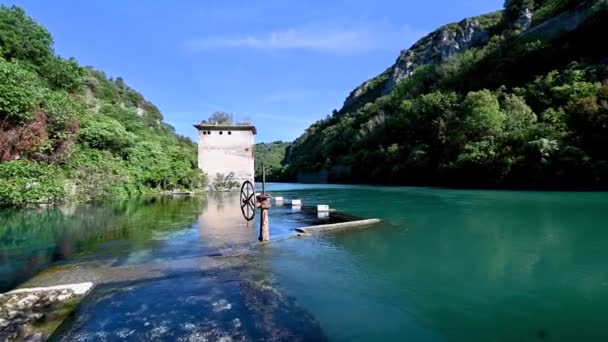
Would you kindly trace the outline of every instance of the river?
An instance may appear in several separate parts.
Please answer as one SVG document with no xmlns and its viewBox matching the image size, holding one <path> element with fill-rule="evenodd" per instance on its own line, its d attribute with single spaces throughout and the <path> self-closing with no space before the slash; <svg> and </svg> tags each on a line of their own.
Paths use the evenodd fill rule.
<svg viewBox="0 0 608 342">
<path fill-rule="evenodd" d="M 268 191 L 274 196 L 302 199 L 305 204 L 327 204 L 345 213 L 384 220 L 381 224 L 367 229 L 280 241 L 247 253 L 224 258 L 215 256 L 255 240 L 257 224 L 244 224 L 234 198 L 228 195 L 152 198 L 56 208 L 2 211 L 0 218 L 0 288 L 4 291 L 19 285 L 41 285 L 61 281 L 93 281 L 101 284 L 77 311 L 76 323 L 63 327 L 63 339 L 94 334 L 110 326 L 117 336 L 175 338 L 183 335 L 151 335 L 150 329 L 194 331 L 220 327 L 237 339 L 284 338 L 302 336 L 309 340 L 326 339 L 333 341 L 407 340 L 422 341 L 535 341 L 608 340 L 608 247 L 608 192 L 529 192 L 331 185 L 269 184 Z M 271 208 L 271 235 L 275 239 L 312 220 L 284 209 Z M 269 302 L 257 302 L 260 293 L 242 284 L 244 277 L 277 295 L 272 313 L 255 311 Z M 189 298 L 207 298 L 212 288 L 225 299 L 190 306 Z M 255 323 L 261 320 L 275 328 L 263 330 Z M 152 321 L 163 312 L 164 327 Z M 107 312 L 112 312 L 117 318 L 108 324 Z"/>
</svg>

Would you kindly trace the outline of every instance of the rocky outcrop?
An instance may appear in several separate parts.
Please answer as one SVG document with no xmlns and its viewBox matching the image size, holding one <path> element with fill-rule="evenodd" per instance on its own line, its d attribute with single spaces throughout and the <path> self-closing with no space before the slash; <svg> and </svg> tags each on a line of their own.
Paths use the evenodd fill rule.
<svg viewBox="0 0 608 342">
<path fill-rule="evenodd" d="M 531 26 L 533 17 L 533 14 L 530 8 L 525 8 L 520 14 L 518 18 L 514 21 L 514 26 L 523 31 L 527 30 Z"/>
<path fill-rule="evenodd" d="M 412 48 L 402 51 L 394 66 L 393 64 L 391 75 L 385 85 L 384 94 L 388 93 L 394 88 L 397 83 L 410 76 L 418 66 L 440 62 L 445 60 L 457 53 L 475 46 L 485 44 L 489 38 L 489 32 L 475 19 L 467 19 L 455 25 L 447 25 L 430 34 L 415 44 Z"/>
<path fill-rule="evenodd" d="M 534 12 L 528 7 L 520 9 L 518 15 L 505 24 L 500 11 L 478 17 L 466 19 L 458 23 L 448 24 L 429 34 L 421 39 L 408 49 L 402 51 L 394 64 L 382 74 L 365 82 L 351 92 L 344 102 L 343 110 L 349 110 L 374 98 L 387 94 L 394 89 L 398 83 L 412 75 L 416 68 L 425 65 L 439 63 L 462 51 L 486 44 L 493 35 L 498 33 L 494 28 L 501 27 L 521 33 L 522 38 L 533 36 L 541 36 L 545 38 L 576 29 L 592 13 L 606 7 L 605 2 L 584 1 L 575 8 L 560 14 L 533 27 Z M 377 87 L 381 87 L 380 92 Z M 505 25 L 496 25 L 500 23 Z"/>
<path fill-rule="evenodd" d="M 364 83 L 351 92 L 345 102 L 343 107 L 347 107 L 356 102 L 379 83 L 382 83 L 382 95 L 388 94 L 398 83 L 411 75 L 417 67 L 428 64 L 437 63 L 449 58 L 457 53 L 475 46 L 479 46 L 484 44 L 489 40 L 490 36 L 488 29 L 476 18 L 469 18 L 455 24 L 446 25 L 426 36 L 417 42 L 410 48 L 401 52 L 395 63 L 388 71 L 388 77 L 385 79 L 381 79 L 381 75 Z"/>
<path fill-rule="evenodd" d="M 573 9 L 560 14 L 550 19 L 531 27 L 528 25 L 527 31 L 522 33 L 522 38 L 541 37 L 546 39 L 556 36 L 565 32 L 570 32 L 575 30 L 593 14 L 601 10 L 606 10 L 608 7 L 608 3 L 604 2 L 596 2 L 588 1 L 582 3 Z"/>
</svg>

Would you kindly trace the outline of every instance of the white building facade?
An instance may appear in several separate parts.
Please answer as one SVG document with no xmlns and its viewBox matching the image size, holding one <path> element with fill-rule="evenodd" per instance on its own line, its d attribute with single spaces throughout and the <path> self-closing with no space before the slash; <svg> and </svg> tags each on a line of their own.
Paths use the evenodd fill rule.
<svg viewBox="0 0 608 342">
<path fill-rule="evenodd" d="M 218 173 L 226 176 L 232 172 L 235 176 L 235 180 L 241 184 L 247 180 L 253 183 L 254 179 L 254 137 L 257 132 L 255 127 L 251 125 L 227 125 L 200 124 L 193 126 L 198 129 L 199 134 L 198 147 L 198 166 L 212 181 Z"/>
</svg>

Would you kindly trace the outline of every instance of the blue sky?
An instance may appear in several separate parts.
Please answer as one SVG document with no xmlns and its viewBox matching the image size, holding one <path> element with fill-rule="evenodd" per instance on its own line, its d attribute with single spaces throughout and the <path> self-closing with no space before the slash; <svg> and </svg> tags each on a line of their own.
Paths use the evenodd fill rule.
<svg viewBox="0 0 608 342">
<path fill-rule="evenodd" d="M 75 57 L 81 64 L 91 65 L 113 77 L 121 76 L 131 86 L 160 108 L 167 122 L 175 126 L 178 133 L 194 138 L 196 133 L 192 125 L 217 110 L 232 112 L 238 120 L 251 120 L 258 128 L 257 141 L 292 140 L 298 136 L 312 123 L 339 108 L 351 90 L 364 81 L 378 74 L 393 63 L 401 50 L 407 48 L 419 38 L 441 25 L 501 8 L 503 0 L 454 0 L 392 1 L 376 0 L 306 1 L 270 0 L 248 1 L 130 1 L 24 0 L 5 3 L 19 5 L 50 31 L 54 38 L 56 52 L 65 57 Z"/>
</svg>

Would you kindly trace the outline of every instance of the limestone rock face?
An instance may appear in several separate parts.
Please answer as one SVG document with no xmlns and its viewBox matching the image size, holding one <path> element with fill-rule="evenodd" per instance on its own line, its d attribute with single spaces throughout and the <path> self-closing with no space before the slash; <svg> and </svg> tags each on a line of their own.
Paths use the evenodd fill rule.
<svg viewBox="0 0 608 342">
<path fill-rule="evenodd" d="M 407 50 L 402 51 L 396 62 L 393 66 L 391 75 L 386 84 L 384 91 L 385 94 L 391 91 L 398 82 L 410 76 L 417 66 L 440 62 L 447 59 L 457 53 L 470 48 L 476 45 L 481 45 L 487 42 L 489 34 L 476 19 L 466 19 L 455 26 L 445 26 L 425 37 L 411 48 Z"/>
<path fill-rule="evenodd" d="M 418 41 L 410 48 L 401 52 L 394 65 L 389 68 L 388 73 L 388 77 L 384 82 L 381 95 L 389 93 L 395 86 L 398 83 L 411 75 L 418 66 L 440 62 L 447 59 L 457 53 L 475 46 L 483 45 L 489 40 L 490 35 L 487 29 L 482 26 L 478 20 L 474 19 L 466 19 L 456 24 L 452 24 L 444 26 L 426 36 Z M 371 89 L 376 82 L 372 79 L 362 84 L 353 91 L 345 101 L 344 106 L 346 107 L 354 103 L 362 96 Z"/>
<path fill-rule="evenodd" d="M 530 8 L 525 8 L 520 14 L 516 21 L 515 19 L 514 25 L 520 29 L 522 30 L 526 30 L 530 28 L 531 24 L 532 24 L 533 14 Z"/>
</svg>

